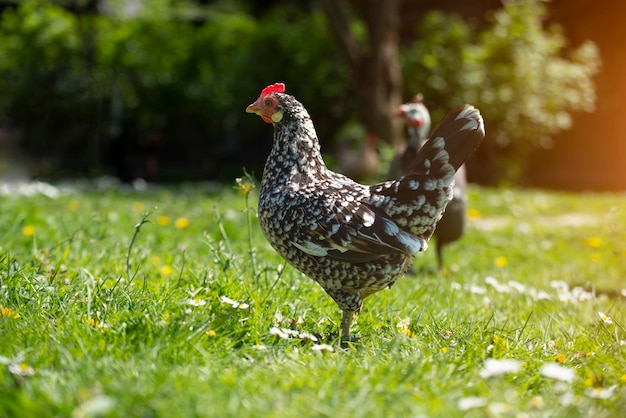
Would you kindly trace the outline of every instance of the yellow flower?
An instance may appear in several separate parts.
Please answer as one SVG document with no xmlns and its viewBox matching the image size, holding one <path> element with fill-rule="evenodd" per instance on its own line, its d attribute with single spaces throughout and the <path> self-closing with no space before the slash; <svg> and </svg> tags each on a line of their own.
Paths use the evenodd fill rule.
<svg viewBox="0 0 626 418">
<path fill-rule="evenodd" d="M 626 383 L 626 374 L 624 374 L 620 377 L 620 381 L 624 383 Z"/>
<path fill-rule="evenodd" d="M 76 200 L 72 200 L 68 202 L 68 209 L 72 212 L 76 212 L 79 208 L 79 202 Z"/>
<path fill-rule="evenodd" d="M 563 353 L 559 353 L 559 354 L 555 356 L 554 361 L 558 363 L 562 363 L 564 362 L 566 357 Z"/>
<path fill-rule="evenodd" d="M 251 185 L 248 183 L 242 183 L 239 188 L 239 192 L 242 194 L 244 194 L 248 193 L 251 189 Z"/>
<path fill-rule="evenodd" d="M 188 227 L 189 223 L 188 219 L 183 217 L 176 219 L 175 223 L 175 227 L 179 229 L 184 229 Z"/>
<path fill-rule="evenodd" d="M 596 249 L 600 248 L 602 246 L 603 242 L 601 238 L 597 237 L 594 236 L 587 239 L 585 243 L 588 247 Z"/>
<path fill-rule="evenodd" d="M 35 227 L 31 225 L 27 225 L 23 227 L 22 232 L 23 235 L 29 237 L 34 235 L 35 233 Z"/>
<path fill-rule="evenodd" d="M 156 221 L 158 225 L 162 226 L 166 226 L 170 224 L 171 221 L 169 217 L 167 216 L 159 216 Z"/>
<path fill-rule="evenodd" d="M 12 309 L 5 307 L 0 306 L 0 318 L 5 318 L 16 319 L 20 317 L 18 312 Z"/>
<path fill-rule="evenodd" d="M 474 208 L 469 208 L 467 211 L 467 217 L 471 220 L 475 220 L 480 218 L 481 216 L 481 212 Z"/>
<path fill-rule="evenodd" d="M 503 256 L 500 256 L 495 259 L 495 265 L 500 268 L 505 267 L 508 263 L 508 262 L 507 258 Z"/>
<path fill-rule="evenodd" d="M 415 338 L 415 332 L 412 331 L 409 326 L 410 326 L 410 318 L 404 318 L 406 319 L 401 319 L 397 325 L 399 332 L 411 338 Z"/>
<path fill-rule="evenodd" d="M 449 348 L 445 346 L 441 348 L 441 352 L 444 353 L 444 354 L 449 352 Z"/>
<path fill-rule="evenodd" d="M 241 178 L 236 178 L 236 189 L 240 194 L 245 195 L 255 188 L 255 185 L 252 177 L 248 175 L 245 176 L 247 177 Z"/>
<path fill-rule="evenodd" d="M 161 269 L 161 274 L 164 275 L 169 275 L 173 272 L 173 268 L 169 265 L 164 265 Z"/>
<path fill-rule="evenodd" d="M 158 256 L 152 256 L 151 259 L 152 264 L 156 266 L 160 264 L 161 264 L 161 258 Z"/>
<path fill-rule="evenodd" d="M 593 373 L 588 376 L 584 381 L 585 385 L 589 387 L 602 387 L 604 382 L 604 377 L 602 374 L 598 373 Z"/>
<path fill-rule="evenodd" d="M 207 336 L 211 338 L 216 337 L 217 333 L 214 330 L 210 329 L 212 330 L 208 330 L 206 334 L 207 334 Z"/>
<path fill-rule="evenodd" d="M 403 331 L 405 335 L 406 335 L 410 338 L 415 338 L 416 334 L 408 328 Z"/>
<path fill-rule="evenodd" d="M 495 354 L 501 354 L 499 355 L 506 353 L 508 350 L 508 342 L 506 338 L 497 335 L 492 338 L 492 344 L 490 347 L 491 351 Z"/>
<path fill-rule="evenodd" d="M 89 325 L 95 328 L 99 328 L 101 327 L 101 323 L 100 322 L 96 320 L 91 317 L 89 317 L 88 320 L 87 319 Z"/>
<path fill-rule="evenodd" d="M 493 337 L 492 341 L 494 345 L 505 346 L 505 348 L 508 344 L 508 340 L 507 342 L 506 338 L 502 337 L 496 335 L 496 336 Z"/>
</svg>

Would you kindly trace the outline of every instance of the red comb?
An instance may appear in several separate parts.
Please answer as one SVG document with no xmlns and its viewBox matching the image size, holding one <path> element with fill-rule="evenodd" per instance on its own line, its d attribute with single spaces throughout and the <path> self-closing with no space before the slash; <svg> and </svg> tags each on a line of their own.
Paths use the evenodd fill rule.
<svg viewBox="0 0 626 418">
<path fill-rule="evenodd" d="M 275 83 L 272 85 L 270 85 L 263 89 L 260 96 L 264 96 L 270 93 L 284 93 L 285 91 L 285 84 L 283 83 Z"/>
</svg>

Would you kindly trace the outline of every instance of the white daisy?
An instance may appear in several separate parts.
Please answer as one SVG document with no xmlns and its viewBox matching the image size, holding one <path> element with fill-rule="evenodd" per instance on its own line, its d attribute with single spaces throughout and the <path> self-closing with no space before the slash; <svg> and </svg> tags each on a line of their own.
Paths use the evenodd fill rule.
<svg viewBox="0 0 626 418">
<path fill-rule="evenodd" d="M 618 385 L 614 385 L 607 388 L 590 388 L 586 389 L 585 394 L 591 398 L 600 399 L 609 399 L 615 397 L 617 393 Z"/>
<path fill-rule="evenodd" d="M 613 322 L 612 318 L 611 318 L 602 312 L 598 311 L 598 314 L 603 322 L 609 324 L 613 324 Z"/>
<path fill-rule="evenodd" d="M 574 370 L 558 364 L 554 363 L 548 363 L 541 366 L 540 372 L 543 376 L 554 379 L 569 383 L 573 381 L 576 376 Z"/>
<path fill-rule="evenodd" d="M 326 351 L 332 352 L 334 349 L 331 345 L 325 344 L 314 344 L 311 348 L 312 350 L 321 352 Z"/>
<path fill-rule="evenodd" d="M 288 339 L 290 338 L 289 334 L 280 329 L 276 327 L 272 327 L 270 330 L 270 334 L 278 336 L 280 338 L 284 339 Z"/>
<path fill-rule="evenodd" d="M 190 305 L 197 307 L 206 305 L 207 301 L 202 299 L 195 299 L 191 298 L 187 300 L 187 304 Z"/>
<path fill-rule="evenodd" d="M 509 373 L 514 373 L 518 372 L 521 368 L 522 364 L 518 361 L 513 359 L 498 359 L 488 358 L 485 362 L 483 368 L 479 373 L 480 377 L 485 378 L 489 378 L 498 376 L 503 375 Z"/>
<path fill-rule="evenodd" d="M 482 397 L 468 397 L 462 398 L 458 401 L 458 408 L 463 411 L 471 409 L 485 406 L 488 402 L 486 398 Z"/>
</svg>

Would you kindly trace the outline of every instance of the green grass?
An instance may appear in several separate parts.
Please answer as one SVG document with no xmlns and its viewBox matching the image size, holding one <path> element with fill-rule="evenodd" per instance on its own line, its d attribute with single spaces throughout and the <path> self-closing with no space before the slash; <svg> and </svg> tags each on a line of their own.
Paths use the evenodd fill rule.
<svg viewBox="0 0 626 418">
<path fill-rule="evenodd" d="M 0 197 L 0 364 L 0 417 L 59 416 L 215 417 L 244 416 L 281 417 L 460 416 L 597 417 L 620 416 L 626 408 L 626 309 L 622 291 L 626 286 L 626 196 L 613 194 L 582 195 L 476 188 L 471 189 L 472 222 L 464 239 L 447 249 L 447 273 L 436 273 L 434 250 L 418 256 L 413 275 L 399 280 L 392 289 L 370 297 L 351 332 L 360 339 L 343 349 L 335 340 L 341 312 L 319 286 L 283 262 L 267 244 L 254 217 L 255 191 L 246 210 L 246 199 L 229 187 L 217 190 L 182 187 L 137 193 L 111 190 L 72 192 L 53 199 L 41 195 Z M 488 358 L 519 360 L 519 370 L 491 378 L 481 374 Z M 575 374 L 568 383 L 542 375 L 541 367 L 558 362 Z M 301 332 L 286 340 L 272 331 L 272 327 Z M 464 399 L 478 397 L 477 407 L 464 409 Z M 603 312 L 613 320 L 605 323 L 597 312 Z M 225 303 L 224 296 L 242 304 Z"/>
</svg>

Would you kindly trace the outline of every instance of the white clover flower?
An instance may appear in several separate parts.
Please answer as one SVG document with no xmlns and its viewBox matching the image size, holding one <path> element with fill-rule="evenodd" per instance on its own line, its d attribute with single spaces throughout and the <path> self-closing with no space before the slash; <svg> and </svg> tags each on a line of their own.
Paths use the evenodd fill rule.
<svg viewBox="0 0 626 418">
<path fill-rule="evenodd" d="M 573 381 L 576 376 L 574 370 L 558 364 L 554 363 L 547 363 L 542 366 L 540 370 L 541 375 L 545 377 L 551 378 L 557 380 L 569 383 Z"/>
<path fill-rule="evenodd" d="M 522 364 L 518 360 L 510 359 L 498 359 L 488 358 L 485 362 L 483 368 L 479 373 L 480 377 L 485 378 L 489 378 L 498 376 L 503 375 L 509 373 L 514 373 L 518 372 L 521 368 Z"/>
</svg>

